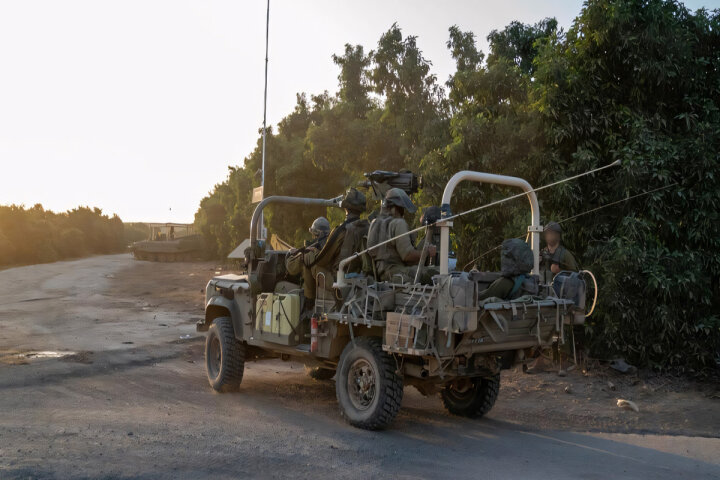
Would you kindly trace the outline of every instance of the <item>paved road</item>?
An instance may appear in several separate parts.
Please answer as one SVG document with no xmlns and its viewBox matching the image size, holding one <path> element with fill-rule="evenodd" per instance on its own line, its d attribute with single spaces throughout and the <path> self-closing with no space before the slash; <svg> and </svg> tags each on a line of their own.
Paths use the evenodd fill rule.
<svg viewBox="0 0 720 480">
<path fill-rule="evenodd" d="M 370 433 L 347 426 L 338 415 L 332 382 L 316 382 L 304 376 L 301 365 L 276 361 L 248 365 L 241 393 L 219 395 L 211 392 L 204 377 L 201 340 L 194 339 L 193 312 L 137 299 L 114 278 L 137 265 L 127 255 L 116 255 L 0 271 L 0 478 L 318 478 L 507 478 L 580 479 L 635 478 L 649 479 L 720 478 L 720 439 L 587 433 L 536 430 L 493 415 L 474 422 L 447 416 L 437 398 L 425 398 L 408 388 L 401 413 L 390 431 Z"/>
</svg>

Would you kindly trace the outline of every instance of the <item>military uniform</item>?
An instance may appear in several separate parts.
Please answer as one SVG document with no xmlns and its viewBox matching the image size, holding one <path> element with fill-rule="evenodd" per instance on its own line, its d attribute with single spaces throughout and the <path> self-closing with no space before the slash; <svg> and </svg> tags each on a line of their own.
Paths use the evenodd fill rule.
<svg viewBox="0 0 720 480">
<path fill-rule="evenodd" d="M 416 267 L 406 265 L 402 259 L 415 250 L 408 234 L 399 238 L 376 248 L 373 256 L 379 280 L 384 281 L 392 281 L 398 283 L 402 283 L 414 280 Z M 399 235 L 406 234 L 410 229 L 404 218 L 397 218 L 389 216 L 382 216 L 374 220 L 370 228 L 369 239 L 369 246 L 377 244 Z"/>
<path fill-rule="evenodd" d="M 574 271 L 578 271 L 579 268 L 575 258 L 564 246 L 558 245 L 554 252 L 550 252 L 548 246 L 541 250 L 540 277 L 541 284 L 551 284 L 555 275 L 550 268 L 554 264 L 558 264 L 561 270 Z"/>
<path fill-rule="evenodd" d="M 340 261 L 351 256 L 356 253 L 365 249 L 365 243 L 369 228 L 369 222 L 358 218 L 354 221 L 346 225 L 346 230 L 341 249 L 334 268 L 337 271 Z M 359 273 L 364 271 L 362 258 L 357 258 L 350 262 L 345 269 L 345 273 Z"/>
<path fill-rule="evenodd" d="M 309 232 L 315 237 L 314 241 L 302 249 L 291 252 L 287 257 L 285 262 L 287 272 L 291 275 L 297 275 L 302 274 L 303 280 L 303 287 L 305 298 L 310 299 L 315 299 L 315 283 L 309 269 L 309 264 L 315 259 L 315 255 L 324 248 L 327 242 L 330 229 L 330 225 L 327 219 L 323 217 L 318 217 L 309 228 Z"/>
<path fill-rule="evenodd" d="M 322 246 L 305 251 L 302 257 L 302 272 L 304 293 L 306 298 L 314 300 L 317 296 L 316 287 L 324 289 L 323 298 L 334 298 L 334 292 L 332 287 L 339 263 L 343 259 L 362 249 L 362 242 L 367 232 L 368 222 L 360 219 L 361 213 L 365 211 L 366 203 L 366 196 L 354 188 L 350 188 L 345 194 L 339 206 L 346 210 L 346 218 L 344 222 L 330 232 Z M 360 271 L 354 261 L 346 272 Z"/>
<path fill-rule="evenodd" d="M 369 247 L 380 244 L 395 237 L 399 237 L 374 249 L 370 252 L 375 264 L 378 281 L 390 281 L 396 283 L 403 283 L 414 282 L 418 266 L 406 264 L 404 260 L 416 250 L 408 233 L 410 229 L 404 218 L 400 216 L 392 216 L 386 213 L 388 206 L 395 205 L 415 211 L 415 207 L 405 193 L 401 189 L 394 188 L 389 190 L 386 196 L 386 201 L 390 199 L 397 202 L 384 205 L 385 211 L 371 223 L 367 243 Z M 421 283 L 431 283 L 431 278 L 434 271 L 422 266 L 419 279 Z"/>
<path fill-rule="evenodd" d="M 488 288 L 478 294 L 478 300 L 481 301 L 490 298 L 508 299 L 514 287 L 515 283 L 513 279 L 506 277 L 500 277 L 491 284 L 490 284 Z"/>
<path fill-rule="evenodd" d="M 303 269 L 303 278 L 306 291 L 306 297 L 311 298 L 315 298 L 315 293 L 316 283 L 323 287 L 323 278 L 325 283 L 325 290 L 330 291 L 334 280 L 334 275 L 338 268 L 339 263 L 344 257 L 341 252 L 347 241 L 349 245 L 347 249 L 352 249 L 352 240 L 348 235 L 348 228 L 361 221 L 358 215 L 348 214 L 348 218 L 339 226 L 334 229 L 328 237 L 323 249 L 307 251 L 304 256 L 303 261 L 306 268 Z M 354 235 L 356 232 L 356 228 L 350 228 Z M 312 288 L 308 288 L 308 284 L 312 284 Z M 312 297 L 308 297 L 308 293 L 312 294 Z M 351 255 L 354 251 L 347 255 Z"/>
<path fill-rule="evenodd" d="M 309 269 L 305 267 L 306 257 L 311 259 L 325 246 L 328 236 L 326 235 L 307 245 L 304 249 L 291 253 L 286 259 L 286 269 L 289 274 L 294 276 L 301 275 L 303 279 L 303 287 L 305 298 L 315 298 L 315 283 L 310 275 Z M 311 280 L 308 282 L 308 277 Z"/>
</svg>

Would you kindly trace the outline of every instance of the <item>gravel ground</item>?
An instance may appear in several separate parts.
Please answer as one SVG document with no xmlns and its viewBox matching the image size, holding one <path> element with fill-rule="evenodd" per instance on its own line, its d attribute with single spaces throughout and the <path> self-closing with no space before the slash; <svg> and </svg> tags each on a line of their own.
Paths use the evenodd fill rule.
<svg viewBox="0 0 720 480">
<path fill-rule="evenodd" d="M 112 255 L 0 271 L 0 478 L 316 478 L 322 474 L 337 478 L 688 478 L 720 478 L 720 413 L 717 385 L 698 385 L 642 376 L 623 376 L 598 368 L 584 372 L 579 369 L 562 378 L 551 372 L 528 375 L 515 371 L 504 372 L 499 402 L 486 418 L 472 422 L 447 415 L 437 397 L 425 397 L 407 387 L 401 413 L 388 431 L 370 432 L 350 428 L 339 416 L 332 381 L 316 381 L 304 376 L 302 365 L 274 360 L 248 364 L 240 393 L 214 394 L 206 382 L 203 363 L 203 339 L 194 331 L 194 322 L 202 315 L 203 287 L 218 268 L 210 263 L 159 264 L 132 260 L 129 255 Z M 617 408 L 617 397 L 633 400 L 640 406 L 640 413 Z"/>
</svg>

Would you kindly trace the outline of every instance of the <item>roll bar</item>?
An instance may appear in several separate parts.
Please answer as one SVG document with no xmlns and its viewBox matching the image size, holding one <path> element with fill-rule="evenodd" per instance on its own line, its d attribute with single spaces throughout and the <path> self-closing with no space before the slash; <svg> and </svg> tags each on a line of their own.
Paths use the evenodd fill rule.
<svg viewBox="0 0 720 480">
<path fill-rule="evenodd" d="M 541 233 L 539 206 L 536 195 L 532 187 L 526 180 L 516 177 L 469 171 L 460 171 L 451 177 L 444 190 L 442 198 L 441 207 L 444 217 L 451 216 L 449 204 L 454 190 L 459 183 L 463 181 L 504 185 L 518 187 L 527 193 L 531 209 L 531 225 L 527 228 L 531 235 L 531 248 L 533 252 L 534 260 L 533 274 L 539 274 L 540 233 Z M 440 274 L 448 274 L 449 236 L 449 230 L 452 225 L 452 221 L 438 222 L 441 230 L 440 255 Z"/>
<path fill-rule="evenodd" d="M 451 212 L 449 204 L 455 187 L 462 181 L 466 180 L 481 183 L 488 183 L 520 187 L 527 195 L 531 208 L 531 225 L 527 228 L 531 235 L 531 248 L 533 252 L 534 260 L 532 273 L 539 274 L 539 237 L 541 232 L 539 207 L 535 191 L 528 182 L 520 178 L 472 171 L 462 171 L 455 174 L 448 182 L 443 193 L 441 207 L 443 218 L 435 224 L 441 228 L 440 262 L 440 274 L 448 274 L 449 232 L 454 217 Z M 335 286 L 341 287 L 346 285 L 344 271 L 347 264 L 354 259 L 380 245 L 379 244 L 356 253 L 340 261 Z M 421 227 L 406 233 L 417 231 L 425 227 Z M 381 243 L 386 243 L 390 240 Z"/>
<path fill-rule="evenodd" d="M 340 207 L 342 196 L 340 196 L 330 199 L 323 199 L 283 196 L 271 196 L 264 199 L 258 204 L 253 213 L 250 226 L 250 236 L 251 246 L 256 243 L 258 235 L 257 229 L 259 218 L 264 208 L 271 203 L 279 203 L 314 206 Z"/>
</svg>

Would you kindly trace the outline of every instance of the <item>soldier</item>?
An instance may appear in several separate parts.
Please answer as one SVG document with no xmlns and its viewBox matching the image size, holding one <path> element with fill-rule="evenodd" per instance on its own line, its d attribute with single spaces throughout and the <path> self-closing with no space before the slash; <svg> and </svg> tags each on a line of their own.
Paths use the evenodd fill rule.
<svg viewBox="0 0 720 480">
<path fill-rule="evenodd" d="M 345 209 L 346 216 L 345 221 L 333 230 L 328 237 L 327 241 L 322 249 L 309 252 L 304 256 L 304 276 L 305 280 L 312 278 L 314 282 L 319 282 L 321 287 L 330 290 L 336 272 L 340 261 L 358 251 L 362 250 L 362 240 L 366 236 L 369 225 L 366 220 L 361 220 L 360 215 L 366 210 L 366 196 L 355 188 L 351 188 L 346 191 L 340 206 Z M 361 262 L 352 262 L 345 273 L 360 272 Z M 319 273 L 325 276 L 317 280 Z"/>
<path fill-rule="evenodd" d="M 354 188 L 350 188 L 346 194 L 340 206 L 346 209 L 345 231 L 346 231 L 339 254 L 335 260 L 333 270 L 337 271 L 340 260 L 347 258 L 365 248 L 365 242 L 369 228 L 369 221 L 360 219 L 360 215 L 366 211 L 366 198 L 363 193 Z M 356 259 L 347 266 L 345 273 L 359 273 L 362 269 L 362 259 Z"/>
<path fill-rule="evenodd" d="M 418 265 L 423 251 L 414 247 L 408 234 L 409 227 L 404 218 L 405 209 L 411 213 L 415 212 L 416 208 L 406 193 L 401 188 L 393 188 L 388 190 L 383 201 L 381 214 L 372 222 L 368 235 L 368 248 L 401 235 L 399 238 L 371 250 L 370 254 L 374 261 L 377 271 L 378 280 L 406 283 L 414 280 Z M 430 271 L 424 267 L 421 271 L 421 282 L 430 283 Z M 435 245 L 428 245 L 427 256 L 432 258 L 436 253 Z"/>
<path fill-rule="evenodd" d="M 554 276 L 561 271 L 565 270 L 572 271 L 578 271 L 578 265 L 573 255 L 561 244 L 562 228 L 557 222 L 551 221 L 544 228 L 544 238 L 547 246 L 541 251 L 540 278 L 541 283 L 548 285 L 552 283 Z"/>
<path fill-rule="evenodd" d="M 328 220 L 324 217 L 317 217 L 308 230 L 314 238 L 303 249 L 294 249 L 290 251 L 286 259 L 286 269 L 290 275 L 298 275 L 302 273 L 304 283 L 303 287 L 306 300 L 312 300 L 315 298 L 315 283 L 308 268 L 305 267 L 305 256 L 311 254 L 313 255 L 325 246 L 330 230 L 330 225 Z"/>
<path fill-rule="evenodd" d="M 561 226 L 557 222 L 551 221 L 545 225 L 543 235 L 547 246 L 541 252 L 540 275 L 540 284 L 551 285 L 555 275 L 563 271 L 578 271 L 579 267 L 574 256 L 561 244 L 562 230 Z M 545 370 L 545 360 L 542 352 L 535 352 L 537 356 L 527 369 L 527 373 L 535 373 Z M 561 354 L 557 341 L 552 346 L 551 352 L 553 361 L 561 364 L 558 373 L 561 376 L 566 375 L 566 371 L 562 368 Z"/>
</svg>

